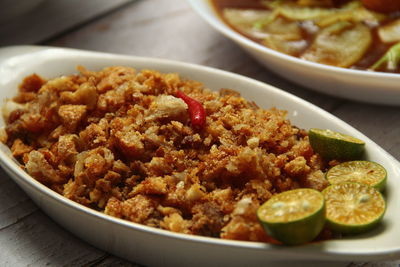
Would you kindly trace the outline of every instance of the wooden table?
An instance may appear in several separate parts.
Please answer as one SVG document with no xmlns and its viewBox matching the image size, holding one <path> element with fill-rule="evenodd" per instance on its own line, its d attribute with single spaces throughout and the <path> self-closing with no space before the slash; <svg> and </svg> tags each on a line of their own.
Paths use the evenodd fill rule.
<svg viewBox="0 0 400 267">
<path fill-rule="evenodd" d="M 317 93 L 287 81 L 265 69 L 233 43 L 215 31 L 193 12 L 184 0 L 141 0 L 128 3 L 121 1 L 119 8 L 109 7 L 102 11 L 92 13 L 86 19 L 80 18 L 79 23 L 68 23 L 55 32 L 51 30 L 39 40 L 24 40 L 22 32 L 16 32 L 18 44 L 38 44 L 91 50 L 141 56 L 166 58 L 205 65 L 241 74 L 273 85 L 314 103 L 354 126 L 384 148 L 396 158 L 400 160 L 400 107 L 383 106 L 353 102 Z M 1 169 L 0 172 L 0 266 L 139 266 L 103 252 L 73 236 L 55 223 L 40 210 Z M 365 263 L 349 263 L 348 266 L 398 266 L 400 261 L 395 262 Z M 0 45 L 5 45 L 4 39 L 0 39 Z M 92 6 L 97 1 L 92 0 Z"/>
</svg>

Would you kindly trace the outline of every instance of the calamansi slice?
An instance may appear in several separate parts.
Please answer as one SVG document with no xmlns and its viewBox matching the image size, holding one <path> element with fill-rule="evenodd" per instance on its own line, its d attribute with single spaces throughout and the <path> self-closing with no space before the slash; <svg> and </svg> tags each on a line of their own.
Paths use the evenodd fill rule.
<svg viewBox="0 0 400 267">
<path fill-rule="evenodd" d="M 332 184 L 343 182 L 356 182 L 366 184 L 375 188 L 381 191 L 384 189 L 386 182 L 387 177 L 387 173 L 384 167 L 377 163 L 369 161 L 349 161 L 337 165 L 333 167 L 327 172 L 326 177 L 328 181 Z"/>
<path fill-rule="evenodd" d="M 302 244 L 313 240 L 319 234 L 323 227 L 325 222 L 325 209 L 324 198 L 321 192 L 313 189 L 303 188 L 286 191 L 278 194 L 276 194 L 258 208 L 257 215 L 259 220 L 268 234 L 285 244 L 292 245 Z"/>
<path fill-rule="evenodd" d="M 354 160 L 360 158 L 364 152 L 365 142 L 357 138 L 344 134 L 327 129 L 321 129 L 313 128 L 309 130 L 309 140 L 311 145 L 315 152 L 319 153 L 323 157 L 327 159 Z"/>
<path fill-rule="evenodd" d="M 365 232 L 375 227 L 380 222 L 384 215 L 386 208 L 386 204 L 384 199 L 380 192 L 374 188 L 364 184 L 348 182 L 345 182 L 331 185 L 322 191 L 325 198 L 326 206 L 326 217 L 328 226 L 333 230 L 345 234 L 355 234 Z"/>
</svg>

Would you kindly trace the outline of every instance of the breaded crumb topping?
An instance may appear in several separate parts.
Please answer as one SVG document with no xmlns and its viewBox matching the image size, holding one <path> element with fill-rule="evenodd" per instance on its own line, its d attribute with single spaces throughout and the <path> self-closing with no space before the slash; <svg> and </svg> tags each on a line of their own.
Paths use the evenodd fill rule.
<svg viewBox="0 0 400 267">
<path fill-rule="evenodd" d="M 270 242 L 271 238 L 266 235 L 256 218 L 256 209 L 275 193 L 301 187 L 307 187 L 322 190 L 327 185 L 322 172 L 325 167 L 320 157 L 312 151 L 306 132 L 292 125 L 286 118 L 286 112 L 275 108 L 266 110 L 243 98 L 235 91 L 223 89 L 219 92 L 211 91 L 198 82 L 184 79 L 173 73 L 164 74 L 151 70 L 137 71 L 130 67 L 114 66 L 95 72 L 79 67 L 79 74 L 46 80 L 35 74 L 25 78 L 17 95 L 5 105 L 3 113 L 7 122 L 2 139 L 32 177 L 69 199 L 109 215 L 146 225 L 182 233 L 231 239 Z M 187 103 L 175 96 L 178 90 L 201 103 L 206 111 L 206 123 L 203 129 L 195 129 L 191 126 Z"/>
</svg>

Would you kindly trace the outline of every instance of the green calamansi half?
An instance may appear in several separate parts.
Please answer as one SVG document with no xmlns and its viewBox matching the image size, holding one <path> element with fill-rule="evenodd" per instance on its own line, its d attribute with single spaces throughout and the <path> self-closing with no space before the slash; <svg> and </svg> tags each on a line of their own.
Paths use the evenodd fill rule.
<svg viewBox="0 0 400 267">
<path fill-rule="evenodd" d="M 327 129 L 321 129 L 313 128 L 309 130 L 309 140 L 310 144 L 315 152 L 319 153 L 323 158 L 328 159 L 349 160 L 353 160 L 360 159 L 363 155 L 365 146 L 365 142 L 361 140 L 351 136 L 337 132 Z"/>
<path fill-rule="evenodd" d="M 379 190 L 379 191 L 383 191 L 385 187 L 387 178 L 387 172 L 385 168 L 379 164 L 375 162 L 369 161 L 347 161 L 349 162 L 344 162 L 333 167 L 326 173 L 326 177 L 330 184 L 334 184 L 344 182 L 356 182 L 366 184 L 375 188 Z"/>
<path fill-rule="evenodd" d="M 257 212 L 257 216 L 267 233 L 277 240 L 288 245 L 297 245 L 309 242 L 315 239 L 324 227 L 325 221 L 325 202 L 322 193 L 316 190 L 307 188 L 301 188 L 287 191 L 277 194 L 260 206 Z"/>
<path fill-rule="evenodd" d="M 326 205 L 326 218 L 328 227 L 334 231 L 344 234 L 356 234 L 368 231 L 374 228 L 383 218 L 386 208 L 386 204 L 385 200 L 380 192 L 374 188 L 364 184 L 349 182 L 344 182 L 331 185 L 324 189 L 322 193 L 325 199 Z"/>
</svg>

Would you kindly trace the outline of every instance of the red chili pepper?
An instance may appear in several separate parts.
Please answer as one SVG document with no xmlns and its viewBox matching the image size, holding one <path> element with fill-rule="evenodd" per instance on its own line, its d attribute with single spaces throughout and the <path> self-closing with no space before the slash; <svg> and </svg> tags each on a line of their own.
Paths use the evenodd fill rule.
<svg viewBox="0 0 400 267">
<path fill-rule="evenodd" d="M 180 98 L 188 105 L 188 109 L 191 120 L 191 123 L 194 128 L 199 130 L 200 129 L 204 128 L 206 121 L 206 115 L 205 110 L 202 104 L 196 100 L 188 96 L 181 91 L 179 89 L 176 94 L 177 97 Z"/>
</svg>

